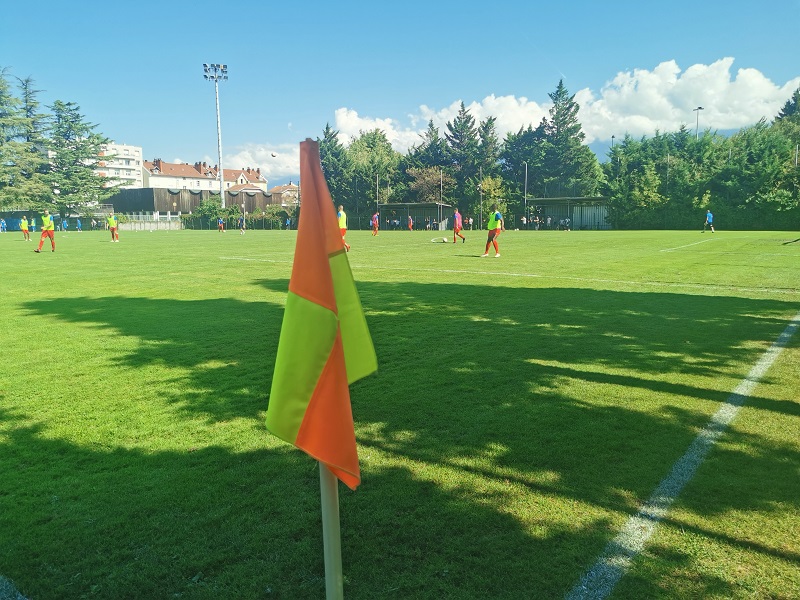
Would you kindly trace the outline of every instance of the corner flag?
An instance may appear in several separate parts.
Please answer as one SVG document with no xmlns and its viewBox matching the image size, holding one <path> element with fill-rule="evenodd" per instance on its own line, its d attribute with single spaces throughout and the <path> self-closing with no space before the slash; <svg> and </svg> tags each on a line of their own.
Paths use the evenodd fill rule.
<svg viewBox="0 0 800 600">
<path fill-rule="evenodd" d="M 267 428 L 276 436 L 292 444 L 326 465 L 348 487 L 355 489 L 361 482 L 348 385 L 377 370 L 377 360 L 338 226 L 334 207 L 321 167 L 318 142 L 308 139 L 300 144 L 300 172 L 303 189 L 294 261 L 280 337 L 266 419 Z"/>
</svg>

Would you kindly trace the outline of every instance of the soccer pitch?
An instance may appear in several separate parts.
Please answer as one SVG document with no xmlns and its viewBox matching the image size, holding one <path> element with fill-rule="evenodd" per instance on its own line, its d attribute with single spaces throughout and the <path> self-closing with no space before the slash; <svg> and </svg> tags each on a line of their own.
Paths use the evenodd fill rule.
<svg viewBox="0 0 800 600">
<path fill-rule="evenodd" d="M 432 243 L 433 232 L 348 232 L 348 255 L 377 353 L 380 370 L 350 388 L 363 480 L 357 492 L 339 488 L 346 598 L 562 598 L 569 595 L 669 475 L 722 406 L 742 405 L 657 522 L 608 598 L 799 598 L 800 581 L 800 330 L 800 234 L 795 232 L 507 231 L 499 238 L 501 258 L 482 258 L 487 232 L 466 231 L 467 243 Z M 104 232 L 56 233 L 57 251 L 39 253 L 16 232 L 0 235 L 3 368 L 0 372 L 0 573 L 29 598 L 321 598 L 325 592 L 318 477 L 314 461 L 266 432 L 264 418 L 297 232 L 122 232 L 117 245 Z"/>
</svg>

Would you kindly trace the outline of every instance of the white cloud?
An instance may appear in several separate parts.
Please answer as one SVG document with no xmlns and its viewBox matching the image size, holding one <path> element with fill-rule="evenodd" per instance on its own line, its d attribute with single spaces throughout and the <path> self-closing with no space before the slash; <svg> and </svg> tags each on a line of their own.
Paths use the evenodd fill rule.
<svg viewBox="0 0 800 600">
<path fill-rule="evenodd" d="M 580 119 L 588 142 L 610 139 L 611 134 L 620 137 L 627 133 L 635 137 L 651 136 L 657 131 L 674 131 L 684 124 L 690 128 L 697 123 L 697 114 L 692 110 L 701 105 L 704 109 L 699 116 L 701 129 L 721 130 L 736 129 L 754 124 L 761 118 L 772 119 L 800 84 L 800 76 L 781 86 L 776 85 L 757 70 L 749 68 L 740 69 L 732 76 L 733 58 L 727 57 L 708 65 L 695 64 L 682 72 L 675 61 L 663 62 L 651 71 L 642 69 L 619 73 L 601 89 L 598 98 L 588 88 L 577 92 L 576 99 L 581 106 Z"/>
<path fill-rule="evenodd" d="M 658 130 L 662 132 L 677 130 L 682 124 L 692 128 L 697 116 L 692 110 L 698 106 L 705 107 L 700 116 L 700 129 L 725 130 L 739 128 L 753 124 L 763 117 L 771 120 L 800 84 L 800 76 L 780 86 L 772 82 L 756 69 L 742 68 L 732 75 L 733 58 L 727 57 L 708 65 L 695 64 L 682 71 L 674 60 L 662 62 L 652 70 L 638 69 L 618 73 L 597 92 L 587 88 L 571 91 L 581 107 L 579 117 L 588 143 L 599 140 L 608 141 L 613 134 L 620 138 L 627 133 L 635 137 L 651 136 Z M 456 117 L 462 101 L 457 100 L 440 109 L 421 104 L 417 113 L 408 115 L 409 126 L 404 126 L 392 118 L 363 117 L 353 108 L 340 108 L 335 111 L 335 126 L 343 143 L 347 143 L 361 132 L 378 128 L 384 131 L 395 149 L 403 153 L 418 142 L 430 119 L 444 136 L 447 122 Z M 552 102 L 537 103 L 524 97 L 490 95 L 479 101 L 464 102 L 477 122 L 491 116 L 496 117 L 496 129 L 501 139 L 508 133 L 531 125 L 535 127 L 548 112 Z"/>
<path fill-rule="evenodd" d="M 268 180 L 268 184 L 271 188 L 275 181 L 290 177 L 296 178 L 299 170 L 299 144 L 285 144 L 273 146 L 264 144 L 249 144 L 244 146 L 240 146 L 232 149 L 231 153 L 223 153 L 223 164 L 225 169 L 260 168 L 262 173 Z M 217 157 L 206 156 L 201 160 L 213 165 L 218 163 Z M 274 152 L 276 156 L 272 156 Z"/>
<path fill-rule="evenodd" d="M 398 122 L 391 118 L 380 118 L 362 117 L 354 110 L 346 108 L 340 108 L 335 111 L 334 128 L 339 131 L 339 140 L 344 144 L 349 144 L 352 139 L 359 137 L 360 133 L 377 129 L 384 131 L 392 147 L 399 151 L 404 152 L 414 144 L 419 143 L 421 130 L 410 127 L 403 128 Z"/>
<path fill-rule="evenodd" d="M 587 88 L 571 91 L 581 107 L 579 118 L 588 143 L 610 140 L 613 134 L 620 140 L 626 133 L 634 137 L 651 136 L 658 130 L 662 132 L 676 131 L 681 125 L 694 129 L 696 115 L 692 109 L 703 106 L 699 119 L 701 129 L 723 130 L 736 129 L 754 124 L 763 117 L 771 120 L 800 85 L 800 76 L 780 85 L 775 84 L 756 69 L 744 68 L 732 73 L 734 58 L 723 58 L 709 65 L 696 64 L 682 70 L 674 60 L 662 62 L 651 70 L 641 69 L 619 72 L 598 91 Z M 335 111 L 333 128 L 339 131 L 339 140 L 346 145 L 363 131 L 382 129 L 395 150 L 404 153 L 413 145 L 418 144 L 430 120 L 445 135 L 447 122 L 452 121 L 458 113 L 462 99 L 440 108 L 421 105 L 416 113 L 407 115 L 403 122 L 393 117 L 362 116 L 354 108 L 342 107 Z M 479 100 L 463 101 L 477 122 L 494 115 L 498 135 L 501 140 L 509 133 L 531 125 L 536 127 L 552 106 L 548 97 L 542 104 L 524 97 L 491 95 Z M 299 148 L 297 144 L 270 145 L 266 144 L 251 144 L 233 149 L 233 153 L 223 157 L 226 167 L 260 167 L 270 182 L 298 176 Z M 205 157 L 206 162 L 216 163 L 216 158 Z"/>
</svg>

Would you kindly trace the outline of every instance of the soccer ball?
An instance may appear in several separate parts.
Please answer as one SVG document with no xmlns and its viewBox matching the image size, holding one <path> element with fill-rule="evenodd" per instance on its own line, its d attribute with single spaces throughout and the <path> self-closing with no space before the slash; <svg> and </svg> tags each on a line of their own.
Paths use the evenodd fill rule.
<svg viewBox="0 0 800 600">
<path fill-rule="evenodd" d="M 276 157 L 277 157 L 277 153 L 276 152 L 272 152 L 271 155 L 273 158 Z"/>
</svg>

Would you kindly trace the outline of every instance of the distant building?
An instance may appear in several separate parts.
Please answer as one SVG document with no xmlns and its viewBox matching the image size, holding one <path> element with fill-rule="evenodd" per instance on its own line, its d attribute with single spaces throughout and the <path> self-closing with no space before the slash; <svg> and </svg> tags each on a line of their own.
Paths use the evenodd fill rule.
<svg viewBox="0 0 800 600">
<path fill-rule="evenodd" d="M 158 158 L 151 161 L 144 161 L 144 188 L 202 191 L 219 191 L 218 165 L 211 166 L 204 162 L 197 162 L 192 165 L 185 163 L 168 163 Z M 225 191 L 252 190 L 260 190 L 266 193 L 268 183 L 266 178 L 261 173 L 260 168 L 253 169 L 248 167 L 240 169 L 223 169 Z"/>
<path fill-rule="evenodd" d="M 269 190 L 269 192 L 272 196 L 273 200 L 273 204 L 280 204 L 283 206 L 295 206 L 299 203 L 300 193 L 299 185 L 289 182 L 289 184 L 276 186 Z"/>
<path fill-rule="evenodd" d="M 98 174 L 109 179 L 106 187 L 118 186 L 123 189 L 132 189 L 144 187 L 142 147 L 112 143 L 101 146 L 101 158 L 95 169 Z M 104 161 L 103 157 L 107 157 Z"/>
</svg>

